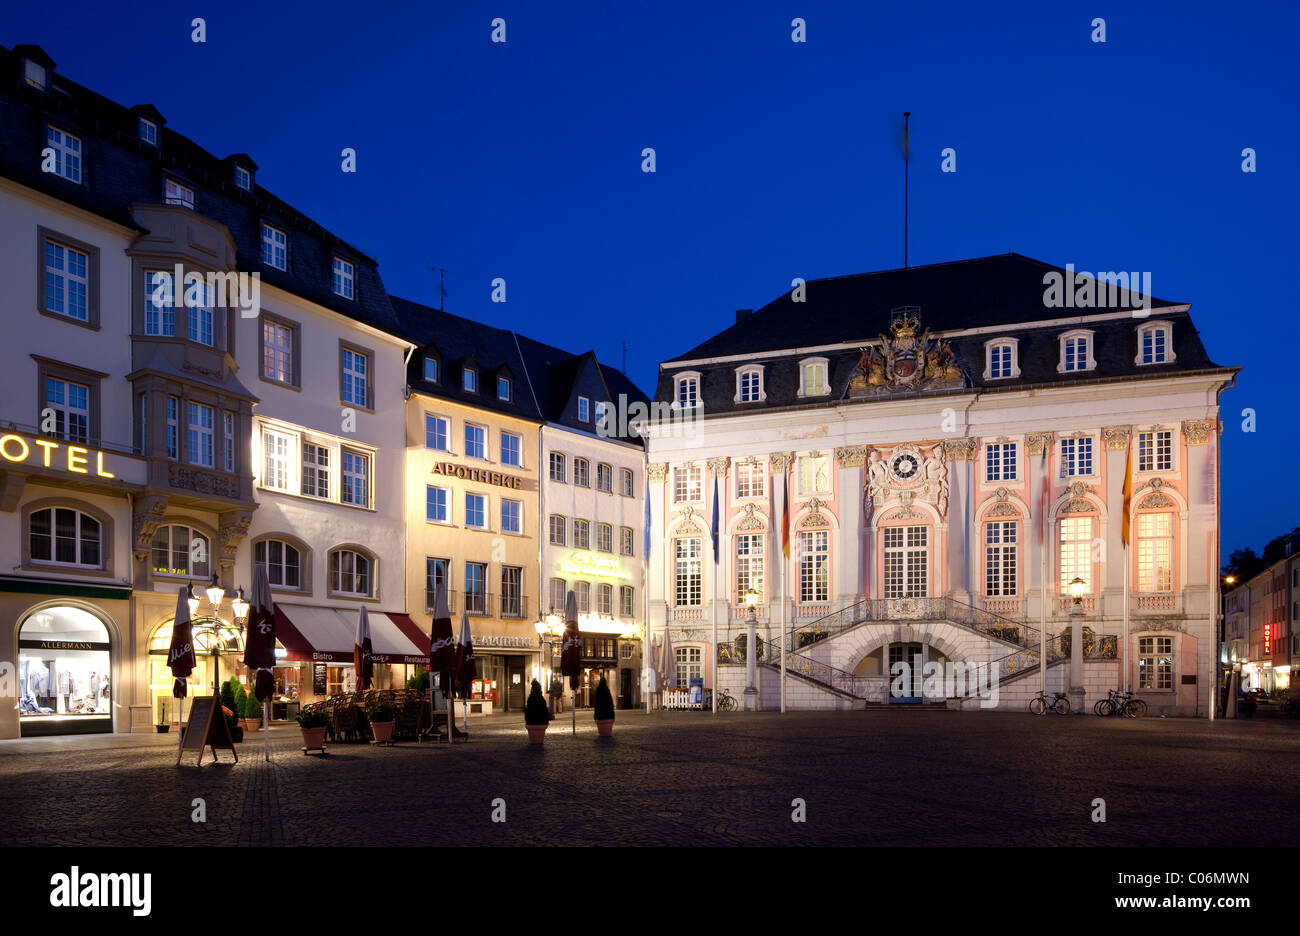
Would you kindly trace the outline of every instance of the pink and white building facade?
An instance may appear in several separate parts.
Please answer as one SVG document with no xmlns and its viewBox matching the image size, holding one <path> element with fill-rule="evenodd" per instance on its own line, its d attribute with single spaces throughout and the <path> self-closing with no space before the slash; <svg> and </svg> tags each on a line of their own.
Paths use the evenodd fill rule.
<svg viewBox="0 0 1300 936">
<path fill-rule="evenodd" d="M 713 689 L 713 654 L 718 652 L 718 683 L 739 699 L 746 683 L 746 591 L 757 591 L 757 688 L 760 708 L 780 707 L 783 652 L 786 708 L 855 708 L 878 703 L 937 702 L 964 707 L 961 690 L 922 681 L 925 663 L 986 664 L 999 690 L 980 707 L 1022 710 L 1039 689 L 1043 646 L 1048 693 L 1068 688 L 1070 581 L 1082 579 L 1085 705 L 1128 683 L 1156 714 L 1208 715 L 1214 679 L 1218 552 L 1218 398 L 1236 371 L 1211 363 L 1183 305 L 1150 299 L 1150 308 L 1053 309 L 1043 306 L 1043 276 L 1057 269 L 1015 254 L 992 258 L 808 282 L 803 296 L 785 295 L 662 367 L 655 400 L 696 418 L 688 423 L 660 421 L 647 445 L 653 540 L 648 573 L 652 641 L 669 630 L 679 684 L 698 677 Z M 1130 546 L 1122 545 L 1126 471 L 1131 463 Z M 718 561 L 712 544 L 715 484 L 718 495 Z M 789 557 L 781 552 L 782 516 L 788 511 Z M 914 669 L 900 680 L 893 665 L 902 660 Z"/>
</svg>

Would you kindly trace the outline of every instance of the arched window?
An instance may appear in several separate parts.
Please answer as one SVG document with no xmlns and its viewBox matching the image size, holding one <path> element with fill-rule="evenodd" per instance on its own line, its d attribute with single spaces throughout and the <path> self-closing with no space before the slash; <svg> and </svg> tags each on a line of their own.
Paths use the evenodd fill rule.
<svg viewBox="0 0 1300 936">
<path fill-rule="evenodd" d="M 1085 582 L 1085 594 L 1096 594 L 1096 584 L 1093 573 L 1092 554 L 1095 518 L 1091 516 L 1066 516 L 1059 521 L 1059 595 L 1063 597 L 1070 595 L 1069 585 L 1077 576 Z"/>
<path fill-rule="evenodd" d="M 764 369 L 762 365 L 751 364 L 740 367 L 736 371 L 736 392 L 733 402 L 742 403 L 751 403 L 765 401 L 764 374 Z"/>
<path fill-rule="evenodd" d="M 1078 329 L 1060 335 L 1060 358 L 1057 369 L 1059 373 L 1079 372 L 1093 370 L 1095 366 L 1092 330 Z"/>
<path fill-rule="evenodd" d="M 266 539 L 254 543 L 254 559 L 255 563 L 266 567 L 269 584 L 273 587 L 296 589 L 303 589 L 303 558 L 301 550 L 288 542 L 278 539 Z"/>
<path fill-rule="evenodd" d="M 1172 348 L 1172 326 L 1170 322 L 1159 321 L 1144 324 L 1137 329 L 1137 352 L 1134 363 L 1138 365 L 1152 365 L 1170 363 L 1177 360 Z"/>
<path fill-rule="evenodd" d="M 30 557 L 33 562 L 89 568 L 103 568 L 102 526 L 99 520 L 73 508 L 51 507 L 31 512 L 29 519 L 29 541 Z"/>
<path fill-rule="evenodd" d="M 984 376 L 985 380 L 1020 377 L 1020 369 L 1018 363 L 1018 340 L 1013 338 L 1002 338 L 986 342 L 986 366 Z"/>
<path fill-rule="evenodd" d="M 1173 572 L 1173 514 L 1165 512 L 1137 514 L 1136 522 L 1137 591 L 1146 593 L 1159 592 L 1170 592 L 1174 591 Z"/>
<path fill-rule="evenodd" d="M 575 584 L 575 594 L 577 609 L 578 613 L 590 613 L 590 583 L 580 581 Z"/>
<path fill-rule="evenodd" d="M 1019 523 L 1014 520 L 996 520 L 987 523 L 985 536 L 986 582 L 985 593 L 987 597 L 1015 597 L 1018 593 L 1018 569 Z"/>
<path fill-rule="evenodd" d="M 330 591 L 335 594 L 368 597 L 373 597 L 373 563 L 370 557 L 356 550 L 341 548 L 331 552 L 329 558 Z"/>
<path fill-rule="evenodd" d="M 611 585 L 602 583 L 597 585 L 597 612 L 602 615 L 612 615 L 612 602 L 613 586 Z"/>
<path fill-rule="evenodd" d="M 800 381 L 798 394 L 799 398 L 826 395 L 830 393 L 828 359 L 819 357 L 801 360 L 799 372 Z"/>
<path fill-rule="evenodd" d="M 174 524 L 158 527 L 152 542 L 152 568 L 155 575 L 170 575 L 194 578 L 206 578 L 210 576 L 210 541 L 207 536 L 189 526 Z"/>
</svg>

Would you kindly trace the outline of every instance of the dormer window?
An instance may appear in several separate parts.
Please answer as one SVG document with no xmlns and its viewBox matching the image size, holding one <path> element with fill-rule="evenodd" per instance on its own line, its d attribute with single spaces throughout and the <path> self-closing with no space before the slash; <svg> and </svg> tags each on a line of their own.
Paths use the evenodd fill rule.
<svg viewBox="0 0 1300 936">
<path fill-rule="evenodd" d="M 800 365 L 800 384 L 798 396 L 805 397 L 825 395 L 829 393 L 828 372 L 828 361 L 824 358 L 816 358 L 803 361 Z"/>
<path fill-rule="evenodd" d="M 164 181 L 164 204 L 178 206 L 194 210 L 195 204 L 195 193 L 193 188 L 184 185 L 168 177 Z"/>
<path fill-rule="evenodd" d="M 578 396 L 578 418 L 580 422 L 590 422 L 590 402 L 588 398 L 583 396 Z"/>
<path fill-rule="evenodd" d="M 1138 329 L 1136 365 L 1148 365 L 1170 363 L 1176 359 L 1172 349 L 1171 335 L 1173 326 L 1167 322 L 1155 322 L 1145 324 Z"/>
<path fill-rule="evenodd" d="M 238 187 L 247 191 L 251 191 L 252 187 L 252 175 L 249 170 L 241 166 L 235 166 L 234 173 L 234 182 Z"/>
<path fill-rule="evenodd" d="M 467 365 L 462 367 L 462 386 L 464 391 L 478 393 L 478 387 L 477 370 L 471 366 Z"/>
<path fill-rule="evenodd" d="M 333 257 L 333 290 L 335 294 L 351 300 L 355 298 L 355 265 L 338 257 Z"/>
<path fill-rule="evenodd" d="M 1018 364 L 1018 339 L 1004 338 L 986 342 L 986 366 L 984 376 L 985 380 L 1013 378 L 1021 376 Z"/>
<path fill-rule="evenodd" d="M 675 405 L 681 409 L 696 408 L 700 402 L 700 374 L 692 372 L 678 375 L 675 379 L 675 390 L 674 395 Z"/>
<path fill-rule="evenodd" d="M 1074 330 L 1060 336 L 1060 361 L 1058 365 L 1058 373 L 1089 371 L 1096 367 L 1093 352 L 1093 332 L 1086 330 Z"/>
<path fill-rule="evenodd" d="M 27 84 L 38 89 L 44 90 L 47 82 L 47 72 L 45 67 L 39 63 L 31 59 L 24 59 L 24 77 Z"/>
<path fill-rule="evenodd" d="M 264 223 L 261 227 L 262 233 L 262 262 L 267 265 L 282 270 L 286 270 L 287 248 L 287 238 L 285 232 Z"/>
<path fill-rule="evenodd" d="M 158 146 L 158 128 L 157 124 L 150 120 L 141 117 L 138 122 L 139 137 L 144 142 L 150 145 Z"/>
<path fill-rule="evenodd" d="M 498 376 L 497 381 L 497 393 L 498 399 L 505 401 L 510 401 L 512 388 L 510 378 L 503 376 Z"/>
<path fill-rule="evenodd" d="M 439 382 L 440 361 L 437 357 L 426 355 L 423 360 L 423 379 L 435 383 Z"/>
<path fill-rule="evenodd" d="M 750 365 L 736 369 L 737 388 L 734 401 L 738 403 L 753 403 L 765 400 L 765 392 L 763 384 L 763 367 L 759 365 Z"/>
<path fill-rule="evenodd" d="M 54 158 L 53 173 L 69 181 L 80 184 L 82 180 L 82 142 L 80 138 L 53 126 L 47 126 L 46 148 L 53 151 Z"/>
</svg>

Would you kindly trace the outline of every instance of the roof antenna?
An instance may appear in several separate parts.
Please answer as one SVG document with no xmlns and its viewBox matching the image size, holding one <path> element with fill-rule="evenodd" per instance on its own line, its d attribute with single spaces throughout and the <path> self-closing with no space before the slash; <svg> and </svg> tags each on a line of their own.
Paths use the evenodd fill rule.
<svg viewBox="0 0 1300 936">
<path fill-rule="evenodd" d="M 445 311 L 445 305 L 446 293 L 444 280 L 446 272 L 449 272 L 444 268 L 434 267 L 430 269 L 440 273 L 440 306 L 439 311 Z"/>
<path fill-rule="evenodd" d="M 905 168 L 905 219 L 904 242 L 904 268 L 909 267 L 908 256 L 909 192 L 909 162 L 910 158 L 909 147 L 909 134 L 910 112 L 904 112 L 905 124 L 903 142 L 903 152 Z"/>
<path fill-rule="evenodd" d="M 625 340 L 622 343 L 622 367 L 621 369 L 624 374 L 626 374 L 626 366 L 627 348 L 627 344 Z"/>
</svg>

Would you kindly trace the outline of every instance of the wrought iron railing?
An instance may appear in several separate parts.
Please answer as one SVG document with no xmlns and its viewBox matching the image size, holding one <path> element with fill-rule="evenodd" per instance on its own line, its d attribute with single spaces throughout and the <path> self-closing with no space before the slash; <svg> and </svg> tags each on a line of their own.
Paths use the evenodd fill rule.
<svg viewBox="0 0 1300 936">
<path fill-rule="evenodd" d="M 987 610 L 976 608 L 948 597 L 907 597 L 892 599 L 863 599 L 807 624 L 797 626 L 792 629 L 796 651 L 863 623 L 907 621 L 949 621 L 1002 641 L 1028 648 L 1038 645 L 1039 636 L 1038 629 Z"/>
</svg>

